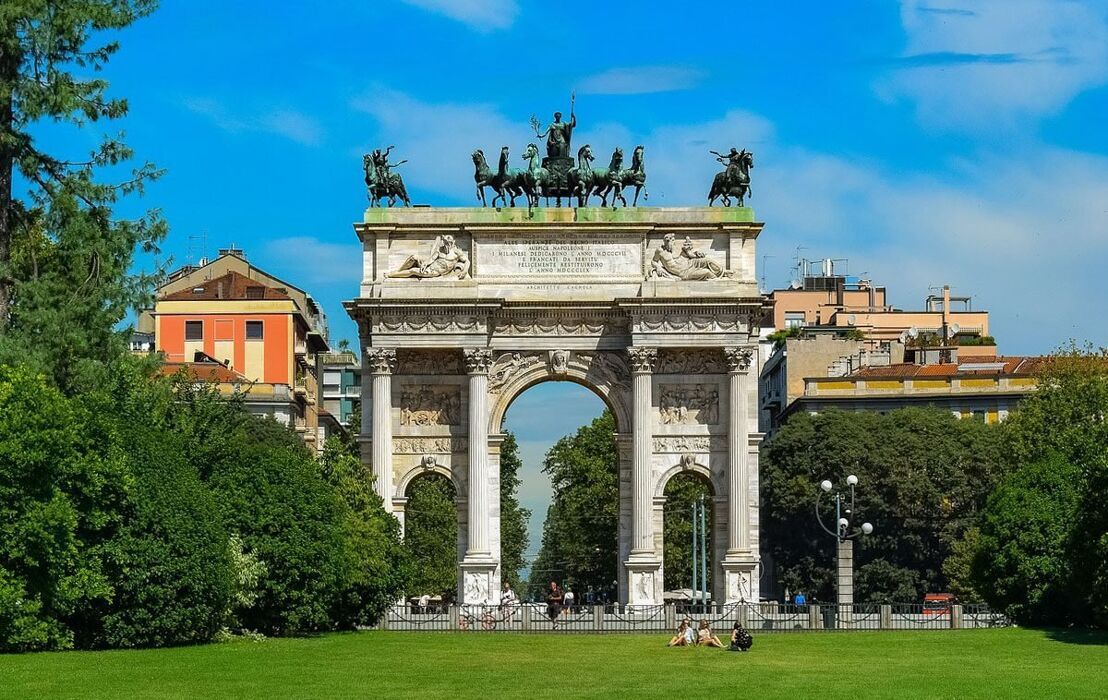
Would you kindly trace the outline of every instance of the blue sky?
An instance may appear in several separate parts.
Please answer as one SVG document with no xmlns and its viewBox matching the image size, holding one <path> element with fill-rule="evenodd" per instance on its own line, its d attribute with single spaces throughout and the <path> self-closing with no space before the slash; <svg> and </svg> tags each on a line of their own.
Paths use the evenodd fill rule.
<svg viewBox="0 0 1108 700">
<path fill-rule="evenodd" d="M 360 259 L 351 226 L 365 206 L 360 154 L 393 143 L 414 201 L 438 205 L 473 204 L 471 151 L 510 145 L 516 154 L 532 139 L 527 119 L 567 110 L 571 90 L 577 91 L 578 143 L 591 143 L 598 155 L 644 143 L 651 205 L 701 205 L 716 166 L 706 150 L 745 146 L 756 153 L 751 204 L 766 226 L 759 244 L 767 284 L 786 285 L 794 256 L 850 258 L 850 271 L 887 285 L 894 305 L 917 308 L 932 286 L 947 284 L 992 312 L 992 330 L 1005 354 L 1045 353 L 1072 336 L 1108 346 L 1103 275 L 1108 249 L 1108 3 L 1055 0 L 938 0 L 825 2 L 539 3 L 526 0 L 376 0 L 372 2 L 237 3 L 175 0 L 122 34 L 123 47 L 106 72 L 116 94 L 128 97 L 132 114 L 120 124 L 140 157 L 168 169 L 142 202 L 127 207 L 160 207 L 173 227 L 163 252 L 178 264 L 234 242 L 258 265 L 313 292 L 330 315 L 333 338 L 356 337 L 340 303 L 356 294 Z M 569 388 L 535 395 L 583 406 Z"/>
</svg>

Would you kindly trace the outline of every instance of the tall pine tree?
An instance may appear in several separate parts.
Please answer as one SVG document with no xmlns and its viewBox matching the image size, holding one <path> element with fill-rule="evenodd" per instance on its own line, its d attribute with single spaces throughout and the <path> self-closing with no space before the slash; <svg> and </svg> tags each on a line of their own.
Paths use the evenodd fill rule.
<svg viewBox="0 0 1108 700">
<path fill-rule="evenodd" d="M 86 129 L 90 123 L 121 118 L 128 112 L 126 100 L 107 97 L 107 80 L 89 76 L 100 71 L 118 48 L 118 42 L 97 43 L 106 32 L 122 29 L 154 10 L 155 0 L 5 0 L 0 6 L 0 361 L 29 361 L 68 391 L 118 350 L 122 339 L 113 330 L 129 308 L 141 299 L 149 279 L 128 274 L 136 247 L 151 253 L 165 233 L 165 224 L 155 211 L 132 220 L 118 220 L 111 210 L 121 197 L 140 191 L 161 172 L 148 162 L 117 183 L 97 177 L 105 169 L 114 169 L 132 158 L 132 151 L 117 137 L 106 137 L 95 151 L 79 157 L 49 152 L 39 137 L 48 123 L 53 135 L 60 124 Z"/>
</svg>

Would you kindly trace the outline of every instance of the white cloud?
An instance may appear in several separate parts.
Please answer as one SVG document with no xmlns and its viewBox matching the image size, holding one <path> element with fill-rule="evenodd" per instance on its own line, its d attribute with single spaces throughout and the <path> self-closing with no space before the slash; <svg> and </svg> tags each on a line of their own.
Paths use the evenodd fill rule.
<svg viewBox="0 0 1108 700">
<path fill-rule="evenodd" d="M 297 280 L 297 284 L 309 289 L 321 286 L 333 286 L 348 290 L 357 288 L 362 274 L 360 249 L 357 243 L 341 244 L 326 242 L 312 236 L 294 236 L 274 239 L 266 243 L 261 255 L 267 269 L 271 269 L 279 277 Z M 290 272 L 282 274 L 280 267 L 286 267 Z"/>
<path fill-rule="evenodd" d="M 202 97 L 193 97 L 184 99 L 184 105 L 188 110 L 209 120 L 219 129 L 230 132 L 259 132 L 275 134 L 307 146 L 317 146 L 323 141 L 323 130 L 314 119 L 294 110 L 279 109 L 266 111 L 261 109 L 250 113 L 237 113 L 230 110 L 221 101 Z"/>
<path fill-rule="evenodd" d="M 405 3 L 432 12 L 440 14 L 465 24 L 471 28 L 481 32 L 487 32 L 511 27 L 519 13 L 519 8 L 515 0 L 401 0 Z"/>
<path fill-rule="evenodd" d="M 465 189 L 465 182 L 473 183 L 474 168 L 471 156 L 474 148 L 482 148 L 494 168 L 500 146 L 512 145 L 512 167 L 522 167 L 520 156 L 523 144 L 534 139 L 533 132 L 528 132 L 525 122 L 520 123 L 509 121 L 489 106 L 423 102 L 403 93 L 387 89 L 376 89 L 352 102 L 353 107 L 370 115 L 377 121 L 379 139 L 384 145 L 397 144 L 395 159 L 410 159 L 399 170 L 410 190 L 414 186 L 424 190 L 456 196 Z"/>
<path fill-rule="evenodd" d="M 878 95 L 891 100 L 903 98 L 913 102 L 923 123 L 942 128 L 994 129 L 1019 120 L 1056 113 L 1082 91 L 1108 82 L 1108 13 L 1103 5 L 1067 0 L 902 0 L 901 19 L 906 38 L 905 50 L 890 72 L 875 85 Z"/>
<path fill-rule="evenodd" d="M 692 88 L 702 79 L 703 73 L 697 70 L 674 66 L 639 66 L 641 67 L 612 68 L 601 73 L 586 77 L 579 82 L 578 89 L 584 94 L 642 94 L 668 92 Z"/>
<path fill-rule="evenodd" d="M 648 206 L 704 205 L 713 174 L 721 167 L 707 151 L 746 146 L 756 154 L 751 204 L 767 226 L 758 243 L 760 253 L 774 255 L 774 272 L 766 280 L 777 287 L 787 281 L 784 273 L 797 245 L 806 246 L 805 257 L 849 257 L 853 271 L 867 271 L 876 283 L 888 285 L 891 301 L 903 308 L 919 308 L 931 285 L 950 284 L 960 292 L 975 294 L 976 307 L 990 310 L 1002 352 L 1046 352 L 1071 336 L 1108 345 L 1108 322 L 1094 309 L 1092 300 L 1105 298 L 1098 278 L 1108 250 L 1108 158 L 1032 145 L 1000 154 L 972 154 L 972 159 L 950 162 L 937 159 L 917 170 L 894 168 L 862 159 L 781 144 L 768 120 L 749 112 L 733 111 L 709 122 L 671 125 L 640 133 L 618 123 L 585 124 L 574 135 L 574 147 L 588 142 L 604 163 L 615 144 L 627 151 L 640 143 L 646 147 Z M 488 150 L 505 143 L 513 145 L 513 160 L 529 138 L 527 130 L 489 106 L 427 103 L 394 91 L 377 91 L 357 104 L 379 121 L 381 143 L 405 144 L 400 156 L 414 159 L 405 176 L 423 188 L 455 197 L 473 180 L 469 149 L 477 143 Z"/>
</svg>

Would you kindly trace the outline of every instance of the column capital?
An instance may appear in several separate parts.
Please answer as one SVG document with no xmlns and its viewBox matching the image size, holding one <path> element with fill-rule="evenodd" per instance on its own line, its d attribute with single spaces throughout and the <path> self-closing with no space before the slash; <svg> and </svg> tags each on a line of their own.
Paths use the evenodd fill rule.
<svg viewBox="0 0 1108 700">
<path fill-rule="evenodd" d="M 387 375 L 391 374 L 396 370 L 397 364 L 397 357 L 395 349 L 387 348 L 365 348 L 365 355 L 366 364 L 369 368 L 371 374 Z"/>
<path fill-rule="evenodd" d="M 492 360 L 492 354 L 491 350 L 482 348 L 467 348 L 463 350 L 463 357 L 467 374 L 487 374 L 491 366 Z"/>
<path fill-rule="evenodd" d="M 631 367 L 633 373 L 652 373 L 655 369 L 657 364 L 658 352 L 657 348 L 641 347 L 629 347 L 627 351 Z"/>
<path fill-rule="evenodd" d="M 737 372 L 742 373 L 746 373 L 749 369 L 753 361 L 754 351 L 751 347 L 745 346 L 738 347 L 728 347 L 723 350 L 725 359 L 729 372 L 733 373 Z"/>
</svg>

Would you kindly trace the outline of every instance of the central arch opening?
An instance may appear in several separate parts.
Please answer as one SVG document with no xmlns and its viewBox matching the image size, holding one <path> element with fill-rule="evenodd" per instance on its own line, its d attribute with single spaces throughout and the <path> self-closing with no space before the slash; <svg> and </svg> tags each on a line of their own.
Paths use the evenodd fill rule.
<svg viewBox="0 0 1108 700">
<path fill-rule="evenodd" d="M 616 422 L 605 401 L 587 388 L 571 381 L 552 380 L 539 383 L 524 390 L 514 399 L 506 412 L 502 430 L 515 436 L 520 460 L 517 495 L 520 507 L 528 512 L 525 549 L 518 593 L 529 600 L 541 600 L 551 580 L 574 594 L 574 604 L 596 603 L 617 599 L 618 571 L 619 466 L 615 438 Z M 501 521 L 502 550 L 511 544 L 510 522 Z"/>
</svg>

